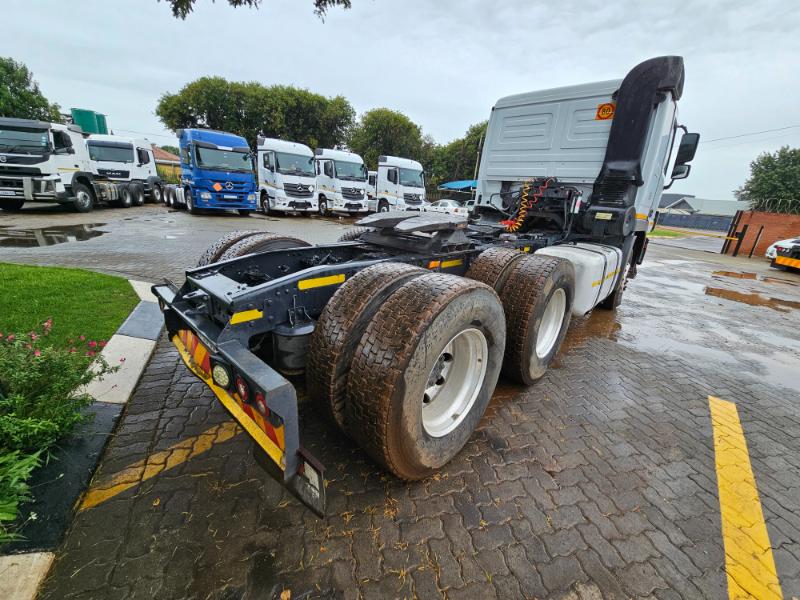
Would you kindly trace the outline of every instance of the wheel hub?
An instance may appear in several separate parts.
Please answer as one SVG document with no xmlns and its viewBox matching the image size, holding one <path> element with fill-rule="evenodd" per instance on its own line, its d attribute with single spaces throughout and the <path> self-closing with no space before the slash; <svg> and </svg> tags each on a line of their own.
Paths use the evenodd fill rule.
<svg viewBox="0 0 800 600">
<path fill-rule="evenodd" d="M 535 351 L 537 356 L 542 359 L 548 355 L 552 350 L 557 341 L 565 316 L 567 301 L 566 294 L 563 288 L 558 288 L 554 292 L 549 301 L 542 317 L 537 334 Z"/>
<path fill-rule="evenodd" d="M 488 367 L 488 343 L 483 333 L 477 329 L 471 328 L 458 333 L 443 349 L 430 371 L 422 401 L 422 423 L 425 430 L 431 437 L 441 437 L 455 430 L 469 413 L 481 389 Z"/>
</svg>

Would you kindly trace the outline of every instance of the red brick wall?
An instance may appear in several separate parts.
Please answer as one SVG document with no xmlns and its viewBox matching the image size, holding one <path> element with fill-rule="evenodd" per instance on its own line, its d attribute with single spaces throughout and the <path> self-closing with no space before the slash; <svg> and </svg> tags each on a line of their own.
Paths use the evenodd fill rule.
<svg viewBox="0 0 800 600">
<path fill-rule="evenodd" d="M 794 215 L 753 211 L 743 211 L 735 231 L 740 232 L 744 229 L 744 225 L 749 225 L 739 250 L 739 256 L 748 256 L 762 225 L 764 228 L 752 256 L 763 257 L 768 247 L 776 241 L 800 236 L 800 215 Z M 731 241 L 727 250 L 727 254 L 732 254 L 737 245 L 737 241 Z"/>
</svg>

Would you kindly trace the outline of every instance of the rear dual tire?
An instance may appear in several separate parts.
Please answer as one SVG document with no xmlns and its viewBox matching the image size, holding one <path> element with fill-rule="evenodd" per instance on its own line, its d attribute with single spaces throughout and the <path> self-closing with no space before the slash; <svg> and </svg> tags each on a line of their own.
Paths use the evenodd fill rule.
<svg viewBox="0 0 800 600">
<path fill-rule="evenodd" d="M 310 244 L 300 239 L 261 231 L 243 230 L 238 230 L 229 233 L 219 239 L 202 254 L 196 266 L 200 267 L 224 260 L 235 258 L 256 252 L 262 252 L 270 250 L 285 249 L 310 246 Z"/>
</svg>

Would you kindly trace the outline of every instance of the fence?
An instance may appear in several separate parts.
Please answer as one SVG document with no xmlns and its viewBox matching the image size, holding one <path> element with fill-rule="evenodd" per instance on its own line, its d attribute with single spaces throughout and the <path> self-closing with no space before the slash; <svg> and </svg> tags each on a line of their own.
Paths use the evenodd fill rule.
<svg viewBox="0 0 800 600">
<path fill-rule="evenodd" d="M 725 216 L 697 214 L 660 213 L 657 222 L 661 225 L 685 228 L 726 232 L 729 228 L 732 222 L 734 217 L 730 216 Z"/>
</svg>

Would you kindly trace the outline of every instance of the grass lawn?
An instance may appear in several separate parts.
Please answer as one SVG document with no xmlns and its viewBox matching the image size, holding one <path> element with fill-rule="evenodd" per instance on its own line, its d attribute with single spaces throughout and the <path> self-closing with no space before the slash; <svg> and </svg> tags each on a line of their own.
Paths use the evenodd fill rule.
<svg viewBox="0 0 800 600">
<path fill-rule="evenodd" d="M 684 232 L 681 232 L 659 228 L 655 228 L 653 231 L 648 233 L 648 237 L 656 237 L 679 238 L 687 236 Z"/>
<path fill-rule="evenodd" d="M 49 318 L 53 319 L 52 333 L 46 339 L 46 345 L 65 346 L 69 338 L 76 338 L 81 335 L 91 340 L 108 340 L 140 300 L 128 282 L 122 278 L 77 269 L 54 267 L 40 267 L 0 263 L 0 332 L 4 334 L 11 333 L 26 333 L 33 330 L 41 331 L 41 325 Z"/>
</svg>

